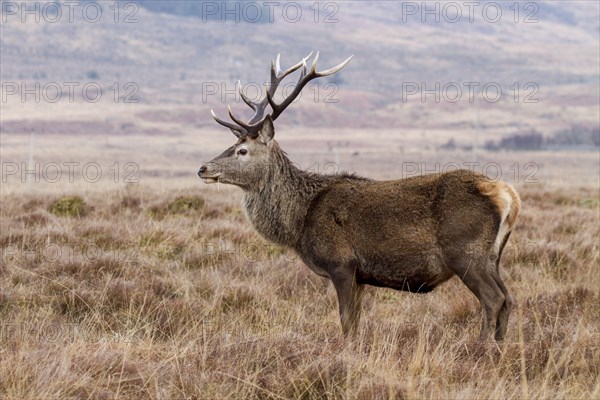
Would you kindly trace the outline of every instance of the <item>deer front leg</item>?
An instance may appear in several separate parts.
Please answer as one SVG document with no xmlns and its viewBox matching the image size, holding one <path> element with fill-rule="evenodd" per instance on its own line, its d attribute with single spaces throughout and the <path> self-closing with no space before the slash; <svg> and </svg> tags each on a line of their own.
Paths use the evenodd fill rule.
<svg viewBox="0 0 600 400">
<path fill-rule="evenodd" d="M 332 275 L 332 281 L 337 293 L 341 323 L 344 336 L 348 337 L 356 332 L 360 318 L 362 297 L 363 289 L 363 285 L 357 285 L 354 273 L 347 271 L 342 271 Z"/>
</svg>

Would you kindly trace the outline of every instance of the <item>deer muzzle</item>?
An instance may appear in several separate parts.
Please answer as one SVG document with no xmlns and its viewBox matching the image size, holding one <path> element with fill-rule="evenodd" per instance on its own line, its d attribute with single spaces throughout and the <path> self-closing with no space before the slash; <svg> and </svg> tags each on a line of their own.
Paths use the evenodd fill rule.
<svg viewBox="0 0 600 400">
<path fill-rule="evenodd" d="M 221 174 L 220 172 L 214 172 L 209 171 L 207 165 L 203 164 L 200 168 L 198 172 L 198 175 L 204 182 L 205 183 L 209 184 L 218 182 L 219 178 Z"/>
</svg>

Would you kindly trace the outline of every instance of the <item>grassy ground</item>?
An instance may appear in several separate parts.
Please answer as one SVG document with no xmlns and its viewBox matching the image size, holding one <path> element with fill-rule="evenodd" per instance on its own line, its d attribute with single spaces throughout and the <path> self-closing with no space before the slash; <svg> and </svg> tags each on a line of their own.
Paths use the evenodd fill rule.
<svg viewBox="0 0 600 400">
<path fill-rule="evenodd" d="M 0 338 L 0 398 L 16 399 L 39 398 L 354 398 L 365 399 L 410 398 L 600 398 L 600 277 L 598 273 L 599 201 L 595 190 L 545 188 L 540 184 L 520 187 L 524 210 L 503 257 L 502 273 L 518 304 L 511 317 L 507 341 L 499 346 L 477 343 L 481 309 L 475 297 L 455 278 L 432 293 L 422 296 L 369 287 L 358 337 L 348 340 L 341 338 L 334 291 L 329 282 L 311 273 L 292 253 L 264 242 L 252 229 L 240 209 L 240 191 L 228 189 L 166 191 L 153 186 L 130 185 L 120 190 L 81 192 L 71 198 L 60 194 L 8 194 L 1 197 Z"/>
</svg>

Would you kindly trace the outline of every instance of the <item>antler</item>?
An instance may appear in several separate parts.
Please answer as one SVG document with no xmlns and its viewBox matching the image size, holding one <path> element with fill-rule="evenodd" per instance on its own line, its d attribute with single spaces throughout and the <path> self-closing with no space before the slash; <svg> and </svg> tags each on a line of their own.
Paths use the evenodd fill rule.
<svg viewBox="0 0 600 400">
<path fill-rule="evenodd" d="M 307 61 L 312 56 L 312 52 L 296 64 L 284 71 L 281 70 L 280 63 L 280 54 L 278 54 L 275 62 L 271 61 L 271 73 L 270 81 L 267 85 L 265 97 L 259 102 L 253 102 L 245 96 L 238 80 L 239 92 L 243 101 L 256 112 L 254 114 L 247 123 L 241 120 L 233 114 L 230 106 L 228 104 L 228 112 L 231 119 L 234 123 L 227 122 L 222 120 L 217 117 L 212 109 L 211 113 L 216 122 L 228 128 L 239 138 L 246 135 L 254 137 L 258 136 L 258 132 L 266 116 L 264 116 L 267 105 L 271 106 L 272 112 L 270 116 L 274 120 L 294 101 L 308 82 L 316 78 L 322 77 L 334 74 L 346 66 L 353 56 L 350 57 L 336 66 L 321 72 L 316 72 L 316 67 L 319 56 L 319 52 L 317 52 L 311 66 L 310 70 L 307 75 Z M 297 70 L 302 67 L 299 79 L 292 93 L 288 96 L 279 104 L 275 103 L 273 98 L 279 85 L 284 78 Z"/>
</svg>

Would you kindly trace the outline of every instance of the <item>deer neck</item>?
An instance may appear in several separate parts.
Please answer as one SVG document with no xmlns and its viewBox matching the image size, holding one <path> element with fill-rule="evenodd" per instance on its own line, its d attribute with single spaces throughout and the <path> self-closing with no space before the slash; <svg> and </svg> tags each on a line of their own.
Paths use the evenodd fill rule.
<svg viewBox="0 0 600 400">
<path fill-rule="evenodd" d="M 325 182 L 320 179 L 319 175 L 309 174 L 295 167 L 283 151 L 277 148 L 272 155 L 272 161 L 269 165 L 269 170 L 262 185 L 256 190 L 247 190 L 245 197 L 245 207 L 249 220 L 260 234 L 267 239 L 281 245 L 295 247 L 299 241 L 303 228 L 306 215 L 312 201 L 323 187 Z"/>
</svg>

